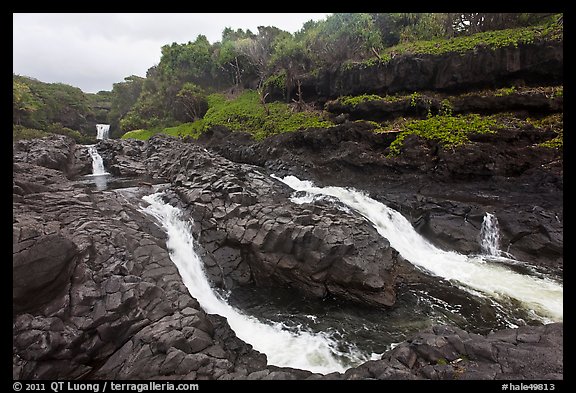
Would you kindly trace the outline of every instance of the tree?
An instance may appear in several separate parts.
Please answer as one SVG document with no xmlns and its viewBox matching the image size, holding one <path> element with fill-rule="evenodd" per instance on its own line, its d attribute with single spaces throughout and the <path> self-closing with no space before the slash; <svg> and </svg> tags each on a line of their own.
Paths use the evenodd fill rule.
<svg viewBox="0 0 576 393">
<path fill-rule="evenodd" d="M 25 83 L 19 82 L 13 79 L 13 123 L 19 125 L 21 124 L 21 120 L 26 116 L 30 116 L 34 112 L 37 110 L 39 105 L 32 94 L 30 89 Z"/>
<path fill-rule="evenodd" d="M 338 13 L 330 16 L 324 21 L 319 22 L 315 29 L 310 29 L 307 39 L 307 46 L 310 53 L 314 55 L 318 66 L 322 66 L 336 63 L 338 64 L 348 60 L 363 60 L 372 57 L 375 50 L 379 50 L 383 48 L 381 35 L 370 14 L 364 13 Z"/>
<path fill-rule="evenodd" d="M 400 13 L 396 15 L 397 24 L 399 28 L 400 38 L 400 42 L 410 42 L 420 40 L 429 40 L 437 38 L 443 38 L 452 35 L 449 32 L 451 24 L 446 22 L 446 20 L 450 14 L 440 13 Z"/>
<path fill-rule="evenodd" d="M 274 47 L 273 54 L 270 61 L 271 67 L 276 74 L 281 74 L 284 70 L 285 80 L 285 86 L 286 91 L 285 96 L 286 100 L 290 102 L 290 93 L 304 74 L 310 70 L 312 62 L 303 41 L 299 41 L 293 36 L 289 35 L 278 39 Z"/>
<path fill-rule="evenodd" d="M 267 26 L 258 26 L 258 35 L 254 38 L 247 38 L 237 41 L 236 47 L 237 51 L 245 56 L 250 64 L 254 67 L 258 76 L 258 82 L 257 87 L 260 89 L 269 72 L 269 64 L 276 39 L 290 34 L 275 27 Z"/>
<path fill-rule="evenodd" d="M 546 19 L 553 17 L 558 14 L 548 13 L 452 13 L 448 16 L 453 30 L 456 35 L 467 35 L 481 32 L 534 25 L 540 23 Z"/>
<path fill-rule="evenodd" d="M 390 47 L 396 45 L 400 42 L 400 30 L 398 14 L 392 13 L 372 13 L 370 15 L 373 21 L 374 25 L 378 30 L 380 34 L 382 41 L 382 45 L 385 47 Z"/>
<path fill-rule="evenodd" d="M 111 134 L 112 136 L 119 127 L 120 121 L 132 108 L 141 94 L 145 79 L 134 75 L 124 78 L 124 82 L 114 83 L 111 94 L 111 108 L 107 118 L 111 126 Z"/>
<path fill-rule="evenodd" d="M 204 115 L 208 109 L 208 104 L 205 91 L 201 88 L 193 83 L 187 82 L 177 94 L 178 100 L 184 108 L 185 113 L 190 120 L 194 121 L 204 116 Z"/>
<path fill-rule="evenodd" d="M 207 86 L 213 84 L 212 75 L 213 62 L 212 53 L 212 48 L 205 35 L 198 35 L 195 41 L 184 44 L 173 43 L 162 47 L 162 56 L 158 66 L 161 78 L 164 82 L 171 81 L 175 81 L 180 83 L 171 83 L 179 86 L 186 82 L 192 82 L 200 85 Z"/>
</svg>

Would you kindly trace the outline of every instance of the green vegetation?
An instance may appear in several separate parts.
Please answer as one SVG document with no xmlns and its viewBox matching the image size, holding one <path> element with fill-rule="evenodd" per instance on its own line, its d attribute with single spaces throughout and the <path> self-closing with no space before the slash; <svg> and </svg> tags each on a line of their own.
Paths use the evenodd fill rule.
<svg viewBox="0 0 576 393">
<path fill-rule="evenodd" d="M 222 40 L 211 45 L 204 35 L 199 35 L 196 40 L 181 44 L 174 43 L 162 47 L 162 56 L 158 65 L 150 68 L 144 81 L 130 80 L 114 89 L 125 96 L 118 102 L 113 98 L 114 116 L 110 122 L 113 135 L 117 124 L 123 132 L 136 129 L 166 128 L 190 121 L 192 117 L 182 98 L 182 89 L 189 83 L 205 91 L 207 95 L 228 90 L 236 92 L 249 88 L 262 91 L 262 97 L 271 92 L 274 98 L 286 101 L 300 100 L 298 87 L 305 76 L 319 75 L 322 70 L 340 66 L 344 68 L 373 67 L 401 53 L 419 53 L 440 54 L 450 52 L 462 52 L 482 47 L 492 48 L 533 42 L 543 39 L 562 39 L 561 14 L 523 13 L 335 13 L 320 21 L 308 21 L 295 35 L 271 26 L 260 26 L 257 31 L 226 28 L 222 33 Z"/>
<path fill-rule="evenodd" d="M 443 358 L 439 358 L 436 363 L 438 365 L 448 365 L 449 363 L 447 359 Z"/>
<path fill-rule="evenodd" d="M 554 149 L 562 149 L 563 147 L 563 130 L 560 130 L 555 138 L 549 140 L 540 144 L 539 146 L 546 147 Z"/>
<path fill-rule="evenodd" d="M 94 123 L 111 124 L 110 135 L 115 138 L 123 134 L 144 138 L 158 132 L 196 137 L 209 127 L 222 124 L 233 130 L 249 132 L 259 139 L 276 134 L 302 128 L 331 126 L 318 112 L 303 111 L 307 106 L 300 86 L 312 74 L 320 77 L 325 70 L 375 67 L 403 53 L 431 54 L 458 53 L 485 48 L 491 49 L 549 40 L 563 40 L 563 14 L 543 13 L 334 13 L 324 20 L 307 22 L 294 34 L 269 26 L 259 26 L 256 31 L 225 28 L 220 41 L 211 44 L 203 34 L 186 43 L 171 43 L 162 47 L 160 62 L 148 70 L 145 78 L 132 75 L 113 85 L 112 91 L 87 94 L 72 86 L 44 83 L 25 77 L 13 75 L 13 123 L 29 129 L 46 131 L 53 124 L 91 136 L 95 134 Z M 353 106 L 374 100 L 389 102 L 408 100 L 414 106 L 430 104 L 428 97 L 418 93 L 407 96 L 380 96 L 368 94 L 355 97 L 340 97 L 340 103 Z M 447 100 L 438 114 L 451 119 L 451 104 Z M 248 89 L 254 90 L 227 101 L 222 94 L 235 95 Z M 495 94 L 511 94 L 521 88 L 510 87 Z M 290 103 L 297 102 L 297 106 L 265 101 L 274 98 Z M 563 96 L 563 89 L 550 92 L 550 98 Z"/>
<path fill-rule="evenodd" d="M 415 54 L 424 54 L 439 55 L 447 53 L 464 53 L 479 48 L 495 49 L 503 47 L 513 46 L 516 47 L 521 44 L 529 44 L 546 40 L 563 40 L 563 25 L 552 21 L 546 24 L 534 26 L 482 32 L 467 36 L 456 37 L 448 39 L 439 38 L 426 41 L 417 41 L 404 43 L 388 48 L 379 55 L 384 62 L 391 60 L 395 56 L 408 53 Z"/>
<path fill-rule="evenodd" d="M 205 128 L 218 125 L 224 125 L 234 131 L 242 131 L 252 133 L 256 139 L 262 139 L 271 135 L 313 127 L 327 127 L 333 124 L 325 120 L 317 112 L 293 112 L 288 104 L 277 102 L 269 103 L 264 107 L 257 92 L 247 90 L 234 100 L 228 100 L 222 95 L 216 94 L 209 97 L 209 109 L 203 119 Z"/>
<path fill-rule="evenodd" d="M 461 115 L 453 116 L 449 114 L 441 114 L 422 120 L 414 120 L 398 119 L 388 124 L 382 125 L 372 122 L 375 127 L 373 132 L 389 132 L 393 130 L 402 130 L 389 147 L 389 156 L 393 157 L 399 155 L 405 139 L 408 135 L 414 134 L 426 139 L 437 141 L 444 147 L 457 147 L 469 142 L 469 135 L 495 133 L 502 129 L 522 129 L 533 128 L 543 131 L 553 132 L 557 135 L 549 140 L 539 144 L 539 146 L 557 149 L 563 148 L 563 121 L 562 114 L 553 114 L 540 119 L 524 119 L 515 117 L 511 114 L 502 113 L 488 116 L 483 116 L 476 114 Z"/>
<path fill-rule="evenodd" d="M 563 96 L 563 86 L 559 86 L 559 87 L 552 88 L 552 93 L 550 98 L 564 97 Z"/>
<path fill-rule="evenodd" d="M 174 127 L 166 127 L 159 129 L 138 130 L 125 133 L 121 138 L 129 138 L 146 139 L 159 132 L 175 136 L 189 136 L 196 138 L 205 130 L 213 126 L 225 126 L 234 131 L 242 131 L 250 133 L 258 140 L 276 134 L 314 127 L 328 127 L 332 125 L 330 121 L 323 119 L 320 113 L 312 111 L 294 112 L 288 104 L 277 102 L 267 103 L 265 108 L 261 101 L 258 92 L 251 90 L 247 90 L 234 99 L 229 100 L 223 94 L 211 94 L 207 98 L 209 108 L 204 117 L 192 123 L 187 123 Z"/>
<path fill-rule="evenodd" d="M 453 107 L 452 102 L 448 99 L 444 99 L 441 101 L 440 114 L 446 116 L 451 116 L 453 112 Z"/>
<path fill-rule="evenodd" d="M 136 130 L 128 131 L 121 136 L 122 139 L 126 139 L 130 138 L 133 139 L 146 140 L 148 139 L 157 133 L 161 131 L 161 130 L 154 129 L 146 130 L 140 129 Z"/>
<path fill-rule="evenodd" d="M 51 135 L 43 131 L 35 129 L 27 128 L 21 125 L 13 125 L 13 141 L 15 141 L 23 139 L 27 139 L 40 138 Z"/>
<path fill-rule="evenodd" d="M 60 124 L 56 123 L 50 125 L 45 131 L 26 127 L 21 125 L 13 125 L 13 141 L 24 139 L 40 138 L 55 134 L 67 135 L 75 139 L 77 143 L 84 144 L 88 144 L 95 143 L 95 138 L 86 136 L 75 130 L 63 126 Z"/>
<path fill-rule="evenodd" d="M 476 114 L 453 116 L 441 115 L 433 116 L 424 120 L 415 120 L 407 121 L 403 126 L 403 130 L 392 143 L 389 148 L 390 156 L 395 156 L 399 154 L 405 139 L 408 135 L 414 134 L 424 138 L 437 141 L 444 147 L 457 147 L 469 142 L 468 135 L 473 134 L 495 133 L 497 122 L 491 117 L 484 117 Z"/>
<path fill-rule="evenodd" d="M 363 94 L 365 95 L 351 96 L 342 96 L 337 99 L 342 105 L 354 107 L 361 103 L 373 101 L 381 101 L 385 99 L 385 98 L 378 95 L 370 94 Z"/>
<path fill-rule="evenodd" d="M 557 135 L 551 139 L 540 144 L 539 146 L 551 148 L 556 149 L 563 149 L 563 119 L 562 114 L 555 114 L 539 119 L 526 119 L 526 122 L 536 128 L 548 131 L 553 131 Z"/>
<path fill-rule="evenodd" d="M 13 135 L 19 139 L 36 135 L 37 132 L 67 134 L 74 138 L 77 142 L 82 143 L 93 140 L 96 136 L 95 123 L 106 123 L 106 117 L 110 106 L 111 92 L 100 92 L 96 94 L 87 94 L 75 87 L 59 83 L 46 83 L 30 78 L 13 74 Z"/>
<path fill-rule="evenodd" d="M 494 94 L 495 96 L 499 97 L 503 96 L 507 96 L 513 94 L 517 92 L 517 90 L 515 86 L 510 86 L 512 87 L 501 88 L 495 91 Z"/>
<path fill-rule="evenodd" d="M 263 88 L 265 91 L 269 92 L 282 91 L 282 97 L 285 101 L 288 98 L 286 89 L 287 83 L 287 76 L 286 71 L 281 71 L 281 72 L 274 74 L 270 76 L 264 81 Z"/>
<path fill-rule="evenodd" d="M 128 114 L 140 96 L 145 79 L 134 75 L 127 77 L 125 77 L 123 82 L 114 83 L 111 93 L 111 105 L 108 117 L 108 124 L 110 124 L 110 136 L 115 137 L 120 136 L 120 120 Z"/>
</svg>

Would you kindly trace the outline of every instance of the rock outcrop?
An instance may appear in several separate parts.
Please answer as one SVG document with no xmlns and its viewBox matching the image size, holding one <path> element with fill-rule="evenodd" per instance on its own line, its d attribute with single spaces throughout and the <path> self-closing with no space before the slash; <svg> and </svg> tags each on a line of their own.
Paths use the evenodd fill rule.
<svg viewBox="0 0 576 393">
<path fill-rule="evenodd" d="M 381 360 L 367 362 L 359 367 L 349 370 L 342 376 L 346 379 L 397 379 L 466 380 L 475 379 L 479 380 L 530 379 L 555 380 L 563 378 L 563 362 L 555 355 L 563 353 L 563 324 L 552 324 L 545 326 L 502 330 L 483 336 L 469 333 L 450 326 L 435 326 L 414 336 L 383 355 Z"/>
<path fill-rule="evenodd" d="M 261 143 L 216 127 L 199 139 L 199 143 L 231 160 L 261 166 L 281 176 L 295 175 L 324 186 L 351 186 L 369 192 L 372 197 L 399 211 L 410 220 L 419 232 L 441 248 L 469 254 L 480 252 L 479 233 L 485 212 L 495 213 L 501 226 L 501 248 L 521 260 L 561 271 L 563 258 L 563 184 L 562 151 L 538 145 L 552 137 L 548 131 L 531 128 L 507 128 L 492 134 L 473 136 L 470 143 L 457 149 L 443 149 L 437 142 L 412 135 L 405 139 L 401 154 L 397 157 L 388 157 L 389 146 L 398 133 L 374 133 L 372 125 L 360 122 L 348 122 L 332 128 L 301 131 L 274 136 Z"/>
<path fill-rule="evenodd" d="M 318 73 L 302 78 L 300 87 L 304 98 L 308 101 L 316 99 L 322 101 L 345 95 L 354 95 L 370 93 L 381 94 L 391 94 L 401 92 L 409 93 L 429 90 L 449 92 L 508 86 L 520 81 L 529 85 L 536 84 L 561 84 L 563 79 L 563 42 L 545 41 L 493 49 L 488 47 L 475 49 L 461 53 L 447 53 L 438 55 L 426 54 L 406 54 L 398 55 L 385 63 L 362 64 L 355 66 L 336 65 L 332 68 L 322 69 Z M 282 92 L 272 92 L 273 96 L 281 98 Z M 296 97 L 296 90 L 290 96 Z"/>
<path fill-rule="evenodd" d="M 250 372 L 265 367 L 266 359 L 237 338 L 224 319 L 206 314 L 195 299 L 191 297 L 168 253 L 165 243 L 165 233 L 137 208 L 142 193 L 137 190 L 93 192 L 72 187 L 64 175 L 54 176 L 54 170 L 27 162 L 15 162 L 13 212 L 13 305 L 13 378 L 18 379 L 37 379 L 108 378 L 121 379 L 164 378 L 215 379 L 231 372 Z M 70 150 L 60 137 L 31 141 L 57 156 Z M 42 189 L 26 189 L 19 186 L 22 177 L 35 179 L 35 184 Z M 24 156 L 15 151 L 15 160 L 35 160 L 32 155 Z"/>
<path fill-rule="evenodd" d="M 13 212 L 13 379 L 360 379 L 552 379 L 563 378 L 563 323 L 504 330 L 481 336 L 447 326 L 437 326 L 420 333 L 374 360 L 342 373 L 322 375 L 305 371 L 268 365 L 264 356 L 236 337 L 224 318 L 206 313 L 186 289 L 165 245 L 166 233 L 138 208 L 142 196 L 156 189 L 148 185 L 119 190 L 96 191 L 78 186 L 67 177 L 66 167 L 87 168 L 88 154 L 77 154 L 81 146 L 72 148 L 70 138 L 53 137 L 14 145 Z M 386 291 L 393 282 L 395 253 L 382 241 L 373 245 L 374 230 L 347 214 L 347 220 L 331 205 L 310 207 L 286 204 L 290 192 L 285 186 L 248 165 L 235 164 L 199 147 L 166 138 L 155 138 L 146 143 L 107 141 L 98 144 L 108 168 L 127 168 L 131 161 L 140 163 L 132 167 L 134 174 L 154 173 L 171 182 L 165 197 L 197 221 L 193 231 L 200 236 L 212 280 L 225 286 L 243 285 L 250 276 L 254 285 L 266 280 L 312 294 L 319 288 L 346 299 L 371 304 L 383 304 L 391 298 Z M 323 278 L 305 275 L 317 268 L 326 270 Z M 379 264 L 392 270 L 376 270 L 373 260 L 383 258 Z M 53 159 L 39 159 L 32 151 L 41 151 Z M 286 226 L 288 215 L 298 233 Z M 130 151 L 129 158 L 119 156 Z"/>
<path fill-rule="evenodd" d="M 424 118 L 429 115 L 434 115 L 448 112 L 454 115 L 472 113 L 486 114 L 487 115 L 505 112 L 523 112 L 538 116 L 554 113 L 563 112 L 563 96 L 555 96 L 550 88 L 548 93 L 534 89 L 521 92 L 511 92 L 498 94 L 493 91 L 488 94 L 480 92 L 471 92 L 460 95 L 450 95 L 434 93 L 420 93 L 413 95 L 378 99 L 374 98 L 354 104 L 347 103 L 337 99 L 326 103 L 324 108 L 336 118 L 343 115 L 350 120 L 387 121 L 402 117 Z"/>
<path fill-rule="evenodd" d="M 331 296 L 367 304 L 390 306 L 394 304 L 394 267 L 399 255 L 387 242 L 382 240 L 373 227 L 360 217 L 355 218 L 330 205 L 301 206 L 288 202 L 291 191 L 288 187 L 252 166 L 234 163 L 193 144 L 183 144 L 171 138 L 155 137 L 144 143 L 133 141 L 118 141 L 99 144 L 101 152 L 112 172 L 125 174 L 128 160 L 141 163 L 130 167 L 134 170 L 141 169 L 142 174 L 156 174 L 172 183 L 171 203 L 182 208 L 195 222 L 195 235 L 203 249 L 203 255 L 212 282 L 229 290 L 238 285 L 282 286 L 296 289 L 306 295 L 321 298 Z"/>
</svg>

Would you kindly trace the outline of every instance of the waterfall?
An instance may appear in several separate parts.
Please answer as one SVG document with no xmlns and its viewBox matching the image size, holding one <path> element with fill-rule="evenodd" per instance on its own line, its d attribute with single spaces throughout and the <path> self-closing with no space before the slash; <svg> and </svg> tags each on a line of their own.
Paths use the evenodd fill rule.
<svg viewBox="0 0 576 393">
<path fill-rule="evenodd" d="M 480 241 L 481 249 L 483 253 L 491 256 L 500 256 L 501 254 L 499 247 L 500 238 L 499 231 L 498 221 L 495 215 L 487 212 L 485 216 L 481 227 L 480 236 Z"/>
<path fill-rule="evenodd" d="M 108 134 L 110 126 L 111 125 L 105 124 L 96 124 L 97 133 L 97 137 L 95 137 L 99 140 L 108 139 Z"/>
<path fill-rule="evenodd" d="M 87 145 L 88 152 L 92 159 L 92 174 L 86 176 L 90 177 L 91 182 L 93 182 L 98 190 L 102 191 L 108 189 L 108 180 L 107 178 L 109 174 L 105 169 L 103 164 L 103 160 L 97 150 L 95 145 Z"/>
<path fill-rule="evenodd" d="M 553 280 L 518 273 L 501 264 L 487 263 L 482 256 L 468 256 L 453 252 L 438 249 L 416 232 L 410 222 L 398 212 L 358 191 L 339 187 L 316 187 L 312 182 L 300 180 L 293 176 L 288 176 L 283 179 L 273 176 L 300 193 L 290 199 L 296 203 L 306 203 L 310 201 L 310 195 L 336 197 L 340 202 L 359 213 L 372 223 L 379 233 L 408 261 L 434 275 L 447 279 L 465 289 L 490 296 L 498 301 L 517 300 L 545 322 L 563 320 L 563 286 Z"/>
<path fill-rule="evenodd" d="M 206 312 L 220 315 L 226 318 L 230 326 L 239 338 L 250 344 L 257 350 L 267 355 L 268 363 L 278 366 L 299 368 L 322 373 L 343 372 L 349 367 L 369 360 L 370 356 L 363 355 L 352 346 L 345 353 L 337 349 L 338 344 L 330 335 L 323 333 L 314 333 L 300 329 L 296 331 L 289 331 L 283 324 L 270 321 L 264 323 L 253 317 L 244 314 L 230 305 L 212 289 L 204 271 L 203 264 L 196 252 L 189 222 L 182 220 L 180 210 L 162 201 L 161 192 L 143 197 L 148 204 L 142 211 L 158 219 L 168 235 L 166 245 L 169 250 L 171 259 L 176 265 L 183 280 L 191 295 L 195 297 Z"/>
<path fill-rule="evenodd" d="M 92 160 L 93 175 L 104 175 L 108 174 L 105 170 L 102 157 L 101 157 L 96 148 L 95 145 L 88 145 L 87 148 Z"/>
</svg>

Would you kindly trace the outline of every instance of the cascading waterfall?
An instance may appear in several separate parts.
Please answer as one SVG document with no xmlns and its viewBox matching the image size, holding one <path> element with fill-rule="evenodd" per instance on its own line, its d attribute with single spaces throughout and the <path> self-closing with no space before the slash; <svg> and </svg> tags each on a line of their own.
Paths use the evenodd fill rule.
<svg viewBox="0 0 576 393">
<path fill-rule="evenodd" d="M 369 356 L 364 355 L 353 347 L 349 347 L 347 352 L 336 350 L 338 343 L 327 334 L 304 331 L 289 331 L 283 324 L 274 322 L 264 323 L 255 318 L 248 316 L 231 306 L 211 288 L 203 268 L 203 264 L 195 250 L 189 223 L 182 220 L 180 210 L 162 201 L 161 192 L 143 197 L 149 205 L 143 208 L 144 212 L 156 218 L 162 225 L 168 235 L 166 244 L 170 252 L 170 257 L 177 267 L 188 290 L 199 302 L 206 312 L 224 316 L 238 337 L 250 344 L 257 350 L 267 355 L 269 364 L 284 367 L 293 367 L 322 373 L 341 372 L 352 366 L 369 360 Z"/>
<path fill-rule="evenodd" d="M 107 139 L 108 139 L 108 136 L 110 125 L 106 124 L 96 124 L 97 134 L 96 139 L 100 140 Z"/>
<path fill-rule="evenodd" d="M 517 273 L 501 264 L 487 263 L 483 256 L 468 256 L 438 249 L 417 233 L 408 220 L 398 212 L 358 191 L 339 187 L 316 187 L 312 182 L 300 180 L 292 175 L 282 178 L 273 176 L 300 193 L 290 199 L 296 203 L 309 203 L 312 196 L 329 196 L 337 198 L 340 202 L 362 215 L 371 222 L 380 234 L 409 262 L 437 276 L 450 280 L 465 289 L 491 296 L 498 301 L 507 301 L 515 298 L 544 322 L 559 321 L 563 320 L 563 287 L 558 283 L 547 278 L 543 278 Z"/>
<path fill-rule="evenodd" d="M 87 148 L 92 160 L 93 175 L 103 175 L 108 174 L 105 169 L 103 164 L 103 160 L 96 148 L 95 145 L 88 145 Z"/>
<path fill-rule="evenodd" d="M 102 158 L 98 152 L 95 145 L 87 145 L 88 152 L 92 159 L 92 174 L 86 176 L 90 177 L 96 186 L 97 190 L 106 190 L 108 186 L 108 180 L 107 178 L 109 174 L 105 169 Z"/>
<path fill-rule="evenodd" d="M 485 254 L 498 257 L 501 256 L 500 245 L 500 237 L 499 230 L 498 221 L 495 215 L 487 212 L 483 220 L 480 233 L 480 243 L 482 252 Z"/>
</svg>

